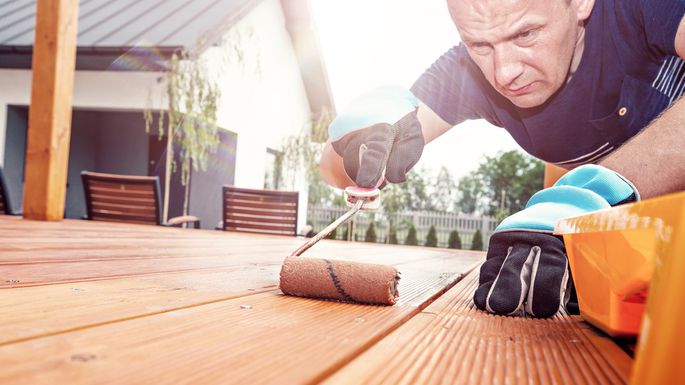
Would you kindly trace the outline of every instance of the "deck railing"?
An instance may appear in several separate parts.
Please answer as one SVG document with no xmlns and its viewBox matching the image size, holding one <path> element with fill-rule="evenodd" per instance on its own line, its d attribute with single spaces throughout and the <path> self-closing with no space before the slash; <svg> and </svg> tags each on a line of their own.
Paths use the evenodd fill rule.
<svg viewBox="0 0 685 385">
<path fill-rule="evenodd" d="M 381 212 L 373 213 L 361 213 L 356 216 L 354 227 L 354 240 L 363 241 L 369 225 L 373 220 L 376 236 L 376 243 L 388 243 L 389 218 L 396 227 L 397 240 L 399 244 L 404 244 L 408 233 L 410 223 L 414 224 L 417 233 L 418 245 L 424 245 L 430 226 L 436 226 L 437 247 L 447 247 L 450 233 L 454 230 L 458 231 L 462 244 L 462 249 L 470 249 L 475 231 L 480 229 L 483 239 L 483 245 L 486 246 L 489 238 L 497 224 L 494 218 L 487 216 L 473 215 L 443 212 L 415 211 L 404 211 L 389 216 Z M 349 209 L 344 207 L 316 206 L 309 206 L 307 223 L 312 225 L 315 234 Z M 347 224 L 336 230 L 335 239 L 346 239 Z"/>
</svg>

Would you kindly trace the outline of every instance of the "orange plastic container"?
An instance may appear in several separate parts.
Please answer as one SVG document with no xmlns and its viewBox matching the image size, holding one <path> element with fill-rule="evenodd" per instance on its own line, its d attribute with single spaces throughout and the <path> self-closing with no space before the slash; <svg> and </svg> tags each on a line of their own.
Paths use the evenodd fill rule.
<svg viewBox="0 0 685 385">
<path fill-rule="evenodd" d="M 648 227 L 644 229 L 611 230 L 562 234 L 564 239 L 578 296 L 579 305 L 582 317 L 614 337 L 625 336 L 634 336 L 639 333 L 642 318 L 645 308 L 648 289 L 653 272 L 657 249 L 657 239 L 654 231 Z"/>
<path fill-rule="evenodd" d="M 685 365 L 681 364 L 685 352 L 685 301 L 682 296 L 685 292 L 685 192 L 683 192 L 561 220 L 556 225 L 555 233 L 563 235 L 578 296 L 581 314 L 583 318 L 613 336 L 639 335 L 631 384 L 680 384 L 685 376 Z"/>
</svg>

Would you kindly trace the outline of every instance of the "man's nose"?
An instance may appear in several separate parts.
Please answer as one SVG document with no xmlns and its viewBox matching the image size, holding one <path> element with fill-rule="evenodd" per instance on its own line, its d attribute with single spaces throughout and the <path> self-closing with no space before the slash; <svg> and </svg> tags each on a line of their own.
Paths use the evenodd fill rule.
<svg viewBox="0 0 685 385">
<path fill-rule="evenodd" d="M 523 73 L 524 66 L 517 56 L 515 51 L 506 46 L 494 48 L 494 58 L 495 80 L 499 86 L 506 88 L 513 86 L 519 86 L 514 84 L 516 79 Z"/>
</svg>

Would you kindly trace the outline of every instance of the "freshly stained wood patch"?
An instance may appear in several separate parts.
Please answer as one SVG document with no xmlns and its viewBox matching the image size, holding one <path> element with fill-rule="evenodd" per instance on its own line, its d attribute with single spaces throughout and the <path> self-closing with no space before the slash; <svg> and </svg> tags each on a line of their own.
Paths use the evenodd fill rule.
<svg viewBox="0 0 685 385">
<path fill-rule="evenodd" d="M 504 384 L 627 384 L 632 360 L 607 337 L 599 335 L 577 316 L 559 315 L 549 319 L 496 316 L 477 310 L 473 305 L 472 296 L 477 285 L 478 271 L 475 271 L 416 316 L 391 333 L 325 381 L 326 384 Z"/>
</svg>

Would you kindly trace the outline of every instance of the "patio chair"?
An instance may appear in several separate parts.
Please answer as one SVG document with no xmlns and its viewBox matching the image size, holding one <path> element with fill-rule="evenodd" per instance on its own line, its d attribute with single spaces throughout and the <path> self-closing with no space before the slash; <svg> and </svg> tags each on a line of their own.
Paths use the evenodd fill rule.
<svg viewBox="0 0 685 385">
<path fill-rule="evenodd" d="M 13 215 L 22 215 L 22 211 L 16 211 L 12 210 L 12 208 L 9 197 L 8 192 L 7 186 L 5 181 L 3 171 L 1 166 L 0 168 L 0 214 Z"/>
<path fill-rule="evenodd" d="M 299 192 L 249 189 L 230 186 L 223 186 L 223 230 L 282 235 L 297 236 L 298 201 Z"/>
<path fill-rule="evenodd" d="M 166 222 L 162 222 L 159 180 L 158 176 L 135 176 L 99 173 L 85 171 L 81 173 L 87 210 L 86 219 L 104 221 L 109 221 L 170 226 L 180 226 L 186 223 L 193 223 L 195 228 L 200 228 L 200 220 L 194 216 L 182 216 L 171 218 Z"/>
</svg>

